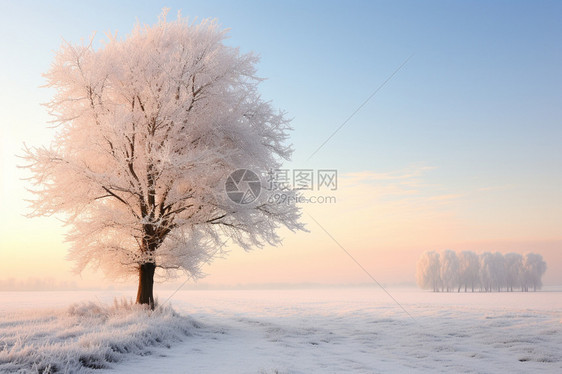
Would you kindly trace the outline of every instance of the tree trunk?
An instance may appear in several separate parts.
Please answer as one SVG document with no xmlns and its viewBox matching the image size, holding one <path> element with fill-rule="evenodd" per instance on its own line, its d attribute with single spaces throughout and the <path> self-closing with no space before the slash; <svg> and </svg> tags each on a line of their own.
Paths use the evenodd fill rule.
<svg viewBox="0 0 562 374">
<path fill-rule="evenodd" d="M 154 303 L 153 290 L 155 267 L 156 267 L 154 263 L 146 263 L 139 266 L 139 282 L 136 303 L 139 304 L 148 304 L 152 310 L 154 308 Z"/>
</svg>

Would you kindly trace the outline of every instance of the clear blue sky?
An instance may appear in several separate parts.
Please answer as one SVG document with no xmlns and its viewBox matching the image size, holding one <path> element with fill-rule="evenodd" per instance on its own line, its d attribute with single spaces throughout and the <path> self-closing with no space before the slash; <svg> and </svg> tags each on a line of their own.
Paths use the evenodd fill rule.
<svg viewBox="0 0 562 374">
<path fill-rule="evenodd" d="M 261 54 L 260 74 L 269 79 L 263 84 L 262 93 L 294 118 L 295 163 L 304 166 L 309 155 L 397 67 L 412 53 L 414 58 L 310 161 L 312 166 L 332 167 L 348 171 L 371 169 L 393 170 L 414 162 L 437 166 L 444 172 L 468 182 L 467 177 L 512 178 L 515 170 L 529 178 L 541 178 L 561 169 L 562 111 L 562 2 L 475 1 L 469 2 L 284 1 L 272 2 L 179 1 L 156 2 L 149 1 L 43 2 L 2 2 L 0 31 L 2 38 L 2 80 L 17 81 L 33 92 L 41 82 L 40 74 L 48 68 L 53 50 L 58 48 L 61 37 L 74 42 L 89 36 L 92 31 L 118 30 L 122 35 L 128 33 L 137 18 L 143 23 L 154 23 L 162 6 L 171 8 L 171 18 L 179 8 L 186 17 L 217 17 L 223 25 L 232 29 L 229 43 Z"/>
<path fill-rule="evenodd" d="M 380 173 L 428 167 L 419 194 L 465 196 L 455 201 L 458 222 L 482 223 L 490 232 L 489 238 L 526 237 L 532 245 L 513 245 L 519 250 L 532 250 L 533 240 L 562 240 L 562 191 L 562 2 L 548 1 L 245 1 L 48 1 L 0 1 L 0 112 L 2 120 L 0 136 L 19 146 L 24 139 L 32 144 L 44 143 L 50 133 L 44 129 L 47 116 L 39 103 L 48 101 L 51 91 L 39 87 L 62 38 L 75 43 L 97 30 L 100 39 L 107 30 L 126 35 L 136 22 L 154 24 L 162 7 L 171 7 L 170 18 L 180 9 L 185 17 L 218 18 L 223 27 L 231 28 L 229 44 L 260 54 L 259 74 L 267 79 L 262 86 L 263 96 L 294 118 L 292 140 L 296 151 L 289 167 L 338 169 L 340 174 L 369 171 Z M 308 162 L 309 155 L 410 55 L 409 63 L 329 142 Z M 492 191 L 485 198 L 474 191 Z M 522 227 L 531 227 L 528 233 L 519 235 Z M 493 233 L 503 220 L 506 226 Z M 473 250 L 494 248 L 466 247 Z"/>
</svg>

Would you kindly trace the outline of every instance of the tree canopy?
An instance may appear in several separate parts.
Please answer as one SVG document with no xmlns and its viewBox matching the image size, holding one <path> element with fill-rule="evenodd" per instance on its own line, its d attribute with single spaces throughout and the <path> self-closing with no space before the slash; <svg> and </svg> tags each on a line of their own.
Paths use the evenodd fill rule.
<svg viewBox="0 0 562 374">
<path fill-rule="evenodd" d="M 56 93 L 47 106 L 54 119 L 57 131 L 50 146 L 25 148 L 35 197 L 32 203 L 33 215 L 59 214 L 71 226 L 67 238 L 72 244 L 70 255 L 80 271 L 88 265 L 101 268 L 110 276 L 125 276 L 137 273 L 140 265 L 149 264 L 164 270 L 163 275 L 175 275 L 178 269 L 195 278 L 201 276 L 201 266 L 223 251 L 222 243 L 228 238 L 246 250 L 269 243 L 275 245 L 281 241 L 276 231 L 281 225 L 293 230 L 303 229 L 296 205 L 270 203 L 264 195 L 251 204 L 238 204 L 228 199 L 224 187 L 227 175 L 240 168 L 254 170 L 259 175 L 280 166 L 282 161 L 290 158 L 293 149 L 286 143 L 290 126 L 285 116 L 259 97 L 256 70 L 257 56 L 243 53 L 222 43 L 227 33 L 213 20 L 192 23 L 178 15 L 178 20 L 168 22 L 164 12 L 155 26 L 137 25 L 129 36 L 121 39 L 110 34 L 101 48 L 93 48 L 94 39 L 80 45 L 63 43 L 45 77 Z"/>
</svg>

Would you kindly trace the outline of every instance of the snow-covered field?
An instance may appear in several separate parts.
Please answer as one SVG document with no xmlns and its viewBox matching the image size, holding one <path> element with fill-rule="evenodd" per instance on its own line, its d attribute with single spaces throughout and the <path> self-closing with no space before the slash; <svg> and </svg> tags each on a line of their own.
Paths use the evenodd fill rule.
<svg viewBox="0 0 562 374">
<path fill-rule="evenodd" d="M 414 318 L 415 322 L 380 290 L 375 288 L 287 290 L 180 291 L 169 301 L 176 313 L 166 307 L 153 315 L 126 305 L 112 306 L 114 298 L 123 296 L 123 292 L 0 292 L 0 372 L 40 372 L 51 365 L 52 372 L 80 372 L 135 373 L 139 372 L 170 373 L 394 373 L 398 372 L 497 373 L 562 373 L 562 291 L 550 290 L 534 293 L 434 293 L 410 289 L 389 289 Z M 173 291 L 161 291 L 159 297 L 162 303 Z"/>
</svg>

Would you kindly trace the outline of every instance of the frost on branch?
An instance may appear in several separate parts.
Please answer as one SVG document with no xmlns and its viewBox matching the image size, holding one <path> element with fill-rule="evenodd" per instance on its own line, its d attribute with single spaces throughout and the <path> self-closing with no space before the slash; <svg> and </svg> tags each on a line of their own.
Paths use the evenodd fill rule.
<svg viewBox="0 0 562 374">
<path fill-rule="evenodd" d="M 173 276 L 180 269 L 195 278 L 201 276 L 200 266 L 223 251 L 222 244 L 228 237 L 246 250 L 281 241 L 275 231 L 282 225 L 294 231 L 302 229 L 299 210 L 293 205 L 271 204 L 264 198 L 249 206 L 236 205 L 228 200 L 224 191 L 225 178 L 235 169 L 246 168 L 261 172 L 280 167 L 293 151 L 286 144 L 290 127 L 287 119 L 259 97 L 257 87 L 260 80 L 256 75 L 257 57 L 222 44 L 226 34 L 215 21 L 207 20 L 195 25 L 180 17 L 171 23 L 160 17 L 160 22 L 151 27 L 138 25 L 124 40 L 109 34 L 102 48 L 94 49 L 92 43 L 81 45 L 62 44 L 46 77 L 56 94 L 47 105 L 57 127 L 57 133 L 50 147 L 26 148 L 26 156 L 34 185 L 33 216 L 62 213 L 70 227 L 68 239 L 72 244 L 70 255 L 80 271 L 88 265 L 101 268 L 110 276 L 136 275 L 140 265 L 151 263 L 164 270 L 161 274 Z"/>
</svg>

